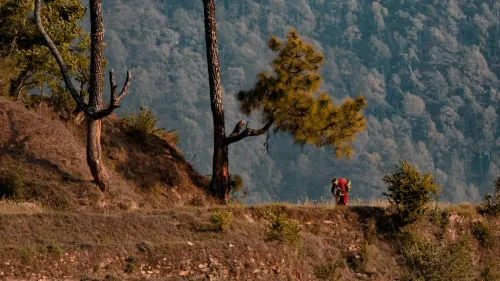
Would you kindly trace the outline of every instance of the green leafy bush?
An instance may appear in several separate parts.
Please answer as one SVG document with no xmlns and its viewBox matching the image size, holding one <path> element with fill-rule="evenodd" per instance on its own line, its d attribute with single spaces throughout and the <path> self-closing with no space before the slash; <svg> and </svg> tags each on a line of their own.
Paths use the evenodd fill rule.
<svg viewBox="0 0 500 281">
<path fill-rule="evenodd" d="M 125 125 L 127 134 L 132 137 L 139 142 L 144 142 L 153 134 L 158 133 L 164 130 L 156 127 L 158 120 L 154 113 L 147 108 L 141 106 L 139 113 L 133 111 L 129 114 L 123 115 L 122 121 Z"/>
<path fill-rule="evenodd" d="M 476 221 L 471 223 L 470 229 L 471 233 L 476 239 L 482 247 L 486 247 L 490 245 L 492 237 L 492 233 L 490 228 L 488 224 L 486 222 L 482 221 Z"/>
<path fill-rule="evenodd" d="M 300 235 L 301 228 L 297 223 L 292 220 L 288 218 L 287 214 L 283 212 L 270 212 L 267 217 L 271 224 L 267 227 L 266 234 L 266 240 L 270 241 L 275 240 L 281 241 L 295 247 L 300 247 L 302 243 L 302 239 Z"/>
<path fill-rule="evenodd" d="M 7 199 L 23 199 L 23 190 L 25 185 L 24 170 L 23 165 L 19 165 L 8 170 L 0 171 L 0 199 L 4 198 Z"/>
<path fill-rule="evenodd" d="M 424 238 L 413 230 L 402 231 L 401 237 L 402 247 L 401 252 L 409 272 L 399 280 L 416 281 L 447 281 L 451 280 L 474 281 L 477 274 L 471 267 L 474 257 L 474 249 L 469 236 L 465 235 L 459 238 L 457 241 L 447 245 L 441 244 L 437 241 L 429 241 Z"/>
<path fill-rule="evenodd" d="M 231 212 L 222 212 L 216 211 L 211 214 L 210 219 L 211 222 L 214 226 L 217 231 L 226 231 L 230 226 L 233 220 L 233 213 Z"/>
<path fill-rule="evenodd" d="M 489 193 L 485 195 L 485 199 L 483 205 L 485 212 L 491 214 L 495 215 L 499 215 L 500 213 L 500 177 L 494 182 L 495 193 L 494 195 Z"/>
<path fill-rule="evenodd" d="M 438 195 L 440 190 L 440 186 L 434 182 L 432 174 L 421 175 L 419 171 L 409 163 L 401 160 L 400 166 L 396 165 L 397 170 L 394 173 L 384 176 L 383 181 L 389 184 L 388 191 L 383 194 L 388 197 L 390 203 L 395 209 L 400 222 L 404 225 L 414 222 L 421 218 L 427 209 L 427 205 L 432 199 L 432 195 Z"/>
</svg>

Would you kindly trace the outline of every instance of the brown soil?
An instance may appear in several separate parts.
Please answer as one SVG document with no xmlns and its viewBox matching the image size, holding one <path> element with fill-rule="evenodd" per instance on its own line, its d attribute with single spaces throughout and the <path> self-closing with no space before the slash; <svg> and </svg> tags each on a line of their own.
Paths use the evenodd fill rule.
<svg viewBox="0 0 500 281">
<path fill-rule="evenodd" d="M 208 183 L 207 179 L 196 173 L 170 140 L 168 134 L 163 136 L 153 135 L 146 145 L 140 144 L 125 134 L 119 118 L 114 115 L 103 120 L 103 148 L 107 167 L 113 184 L 109 192 L 101 193 L 92 182 L 92 178 L 86 162 L 85 149 L 85 124 L 76 125 L 72 122 L 63 122 L 50 117 L 49 110 L 40 109 L 38 113 L 26 109 L 21 103 L 14 103 L 0 97 L 0 172 L 13 171 L 19 166 L 25 186 L 23 191 L 25 200 L 32 200 L 55 209 L 64 210 L 102 210 L 148 208 L 162 208 L 190 203 L 203 204 L 207 201 L 204 189 Z"/>
<path fill-rule="evenodd" d="M 0 206 L 0 280 L 39 280 L 46 278 L 53 280 L 285 280 L 337 280 L 320 278 L 322 272 L 341 274 L 340 280 L 396 280 L 407 270 L 398 251 L 398 239 L 390 219 L 381 208 L 373 207 L 296 206 L 286 205 L 240 206 L 211 208 L 203 207 L 177 207 L 163 211 L 146 212 L 140 211 L 116 213 L 112 215 L 88 213 L 53 212 L 19 204 L 15 206 Z M 301 246 L 295 247 L 282 241 L 266 241 L 266 232 L 270 223 L 267 216 L 269 212 L 286 214 L 300 225 Z M 489 250 L 476 245 L 474 251 L 478 261 L 470 270 L 481 271 L 486 261 L 498 253 L 500 249 L 500 220 L 492 218 L 486 219 L 491 229 Z M 467 217 L 455 212 L 451 214 L 452 222 L 446 227 L 446 233 L 460 232 L 468 229 L 469 222 L 481 216 Z M 209 218 L 213 211 L 232 212 L 234 216 L 229 228 L 219 232 Z M 439 227 L 428 218 L 418 226 L 422 236 L 438 231 Z M 332 266 L 339 262 L 345 266 Z M 443 241 L 457 238 L 446 237 Z"/>
</svg>

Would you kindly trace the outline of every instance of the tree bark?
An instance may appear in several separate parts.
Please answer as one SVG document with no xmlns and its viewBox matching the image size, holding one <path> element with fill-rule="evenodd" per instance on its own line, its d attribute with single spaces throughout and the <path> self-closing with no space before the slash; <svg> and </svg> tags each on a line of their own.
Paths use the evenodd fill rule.
<svg viewBox="0 0 500 281">
<path fill-rule="evenodd" d="M 110 71 L 111 99 L 108 106 L 104 108 L 102 93 L 103 89 L 104 31 L 102 11 L 102 0 L 90 0 L 91 40 L 90 75 L 89 92 L 89 103 L 85 104 L 82 96 L 77 91 L 72 82 L 66 65 L 59 51 L 45 30 L 42 23 L 41 16 L 41 0 L 35 0 L 35 15 L 38 29 L 47 43 L 47 46 L 54 57 L 61 71 L 65 83 L 68 90 L 80 109 L 85 113 L 88 122 L 87 127 L 87 161 L 95 182 L 103 192 L 110 184 L 110 179 L 102 160 L 101 135 L 101 119 L 109 115 L 117 108 L 120 101 L 128 92 L 128 88 L 131 82 L 131 73 L 127 71 L 126 82 L 118 96 L 113 70 Z"/>
<path fill-rule="evenodd" d="M 102 7 L 101 0 L 90 0 L 91 39 L 90 79 L 89 90 L 89 107 L 92 112 L 97 112 L 101 110 L 103 106 L 103 99 L 102 95 L 103 87 L 103 74 L 104 30 L 102 14 Z M 95 182 L 102 191 L 106 190 L 110 184 L 110 180 L 101 156 L 102 152 L 101 143 L 101 119 L 94 120 L 88 117 L 87 146 L 87 161 Z"/>
<path fill-rule="evenodd" d="M 228 157 L 228 148 L 225 142 L 225 124 L 223 106 L 223 96 L 221 80 L 217 38 L 216 31 L 215 5 L 214 0 L 203 0 L 206 47 L 210 92 L 211 108 L 213 117 L 214 131 L 214 142 L 213 165 L 212 180 L 211 178 L 210 189 L 213 194 L 219 196 L 217 197 L 226 204 L 229 197 L 229 186 Z"/>
<path fill-rule="evenodd" d="M 94 120 L 90 118 L 87 118 L 87 161 L 92 175 L 97 186 L 103 191 L 109 188 L 110 184 L 111 184 L 110 179 L 101 157 L 102 152 L 101 143 L 101 127 L 102 123 L 101 120 Z"/>
</svg>

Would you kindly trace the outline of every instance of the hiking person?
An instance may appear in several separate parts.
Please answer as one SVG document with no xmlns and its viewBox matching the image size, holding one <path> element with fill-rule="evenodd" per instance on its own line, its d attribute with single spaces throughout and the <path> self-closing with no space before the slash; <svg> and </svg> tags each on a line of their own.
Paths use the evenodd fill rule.
<svg viewBox="0 0 500 281">
<path fill-rule="evenodd" d="M 332 194 L 335 198 L 337 205 L 347 205 L 348 201 L 348 193 L 350 192 L 351 186 L 351 181 L 345 178 L 333 178 L 332 181 L 332 185 L 331 192 Z"/>
</svg>

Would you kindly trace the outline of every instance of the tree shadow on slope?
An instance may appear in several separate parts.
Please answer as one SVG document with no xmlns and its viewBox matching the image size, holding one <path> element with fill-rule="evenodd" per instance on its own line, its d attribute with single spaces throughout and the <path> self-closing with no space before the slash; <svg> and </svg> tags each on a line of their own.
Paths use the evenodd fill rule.
<svg viewBox="0 0 500 281">
<path fill-rule="evenodd" d="M 192 167 L 184 158 L 180 151 L 174 146 L 174 142 L 169 134 L 151 134 L 145 142 L 138 142 L 126 134 L 124 126 L 116 116 L 112 116 L 104 120 L 103 125 L 104 130 L 103 139 L 103 147 L 108 158 L 112 161 L 111 165 L 115 170 L 123 175 L 126 179 L 134 181 L 139 187 L 146 188 L 151 188 L 158 184 L 170 187 L 175 187 L 191 191 L 195 188 L 204 189 L 208 186 L 208 180 L 203 176 L 197 173 Z"/>
<path fill-rule="evenodd" d="M 364 226 L 365 230 L 370 231 L 370 227 L 375 227 L 376 235 L 379 237 L 383 237 L 387 235 L 395 234 L 398 228 L 396 221 L 393 215 L 386 213 L 386 209 L 381 207 L 363 206 L 354 206 L 349 208 L 354 212 L 357 213 L 359 217 L 360 223 Z"/>
</svg>

